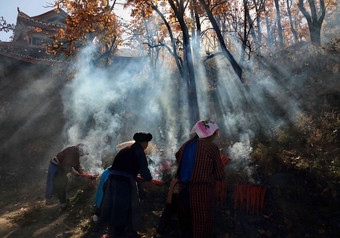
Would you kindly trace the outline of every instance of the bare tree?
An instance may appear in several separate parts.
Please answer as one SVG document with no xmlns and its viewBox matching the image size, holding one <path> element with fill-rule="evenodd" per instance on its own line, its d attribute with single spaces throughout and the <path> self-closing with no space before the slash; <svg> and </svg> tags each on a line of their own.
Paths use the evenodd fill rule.
<svg viewBox="0 0 340 238">
<path fill-rule="evenodd" d="M 13 31 L 15 27 L 15 25 L 13 24 L 8 24 L 2 15 L 1 17 L 0 15 L 0 31 L 9 32 L 9 31 Z"/>
<path fill-rule="evenodd" d="M 226 46 L 225 42 L 220 29 L 213 15 L 211 10 L 204 0 L 200 0 L 201 5 L 202 5 L 205 10 L 212 25 L 214 30 L 215 30 L 220 45 L 222 50 L 225 54 L 232 66 L 232 67 L 242 82 L 242 70 L 240 66 L 236 61 L 234 57 L 229 51 Z"/>
<path fill-rule="evenodd" d="M 320 9 L 318 13 L 315 5 L 315 1 L 313 0 L 306 0 L 308 1 L 311 12 L 311 14 L 307 11 L 304 5 L 304 0 L 299 0 L 298 4 L 297 4 L 300 10 L 306 19 L 309 27 L 310 36 L 311 42 L 315 45 L 319 46 L 321 43 L 321 38 L 320 34 L 321 32 L 321 28 L 323 21 L 324 20 L 326 11 L 325 4 L 324 0 L 320 0 Z"/>
</svg>

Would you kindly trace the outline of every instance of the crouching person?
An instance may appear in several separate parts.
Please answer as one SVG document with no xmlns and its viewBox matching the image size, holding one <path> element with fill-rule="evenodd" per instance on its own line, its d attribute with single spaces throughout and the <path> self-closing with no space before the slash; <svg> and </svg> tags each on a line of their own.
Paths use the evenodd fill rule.
<svg viewBox="0 0 340 238">
<path fill-rule="evenodd" d="M 68 198 L 66 194 L 68 181 L 67 174 L 71 173 L 76 176 L 84 172 L 83 171 L 80 165 L 80 157 L 86 155 L 85 148 L 83 144 L 78 144 L 78 145 L 65 148 L 65 149 L 58 153 L 55 157 L 51 159 L 48 171 L 46 189 L 46 194 L 45 196 L 47 200 L 51 198 L 53 194 L 56 194 L 59 200 L 62 209 L 67 207 Z"/>
<path fill-rule="evenodd" d="M 110 234 L 103 237 L 138 237 L 136 230 L 137 231 L 142 226 L 142 220 L 137 188 L 136 183 L 136 177 L 139 172 L 145 181 L 151 181 L 152 177 L 148 165 L 144 150 L 148 147 L 148 142 L 152 140 L 152 135 L 149 133 L 136 133 L 133 137 L 135 143 L 120 150 L 113 162 L 101 206 L 100 221 L 102 224 L 109 223 Z"/>
</svg>

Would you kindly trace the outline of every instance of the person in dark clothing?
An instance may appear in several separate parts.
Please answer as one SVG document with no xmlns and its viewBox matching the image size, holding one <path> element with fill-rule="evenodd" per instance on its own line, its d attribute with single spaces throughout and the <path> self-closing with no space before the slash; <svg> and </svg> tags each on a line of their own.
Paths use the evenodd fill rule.
<svg viewBox="0 0 340 238">
<path fill-rule="evenodd" d="M 137 237 L 137 231 L 142 223 L 141 218 L 140 206 L 137 192 L 136 179 L 138 173 L 140 174 L 144 181 L 151 181 L 152 177 L 148 165 L 146 156 L 144 150 L 148 147 L 148 143 L 152 138 L 152 134 L 140 132 L 135 134 L 133 138 L 135 143 L 120 150 L 113 162 L 101 206 L 100 217 L 100 221 L 102 224 L 109 223 L 110 235 L 114 235 L 114 237 Z"/>
<path fill-rule="evenodd" d="M 104 193 L 107 183 L 112 167 L 113 166 L 108 166 L 110 167 L 106 168 L 100 177 L 100 181 L 97 190 L 94 203 L 95 205 L 95 211 L 94 215 L 92 219 L 95 223 L 98 223 L 99 222 L 100 212 L 101 209 L 100 209 L 102 202 Z M 136 141 L 127 141 L 117 145 L 116 148 L 117 152 L 128 146 L 130 146 Z"/>
<path fill-rule="evenodd" d="M 67 207 L 67 201 L 66 192 L 68 180 L 67 175 L 69 173 L 71 173 L 77 177 L 80 173 L 84 173 L 80 165 L 80 158 L 86 154 L 84 144 L 79 144 L 77 145 L 68 147 L 58 153 L 55 157 L 51 159 L 48 172 L 46 188 L 46 196 L 45 194 L 46 199 L 50 199 L 54 193 L 58 198 L 62 208 Z"/>
</svg>

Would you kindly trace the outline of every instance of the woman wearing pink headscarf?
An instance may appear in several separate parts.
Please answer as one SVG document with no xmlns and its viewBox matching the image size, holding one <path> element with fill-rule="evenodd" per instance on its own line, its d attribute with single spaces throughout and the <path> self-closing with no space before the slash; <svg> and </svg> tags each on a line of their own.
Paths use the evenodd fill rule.
<svg viewBox="0 0 340 238">
<path fill-rule="evenodd" d="M 216 181 L 222 180 L 225 176 L 224 166 L 221 159 L 218 146 L 212 143 L 216 137 L 219 138 L 219 128 L 215 122 L 211 120 L 205 120 L 196 123 L 191 132 L 195 134 L 193 138 L 184 143 L 176 154 L 176 159 L 178 164 L 177 177 L 181 186 L 179 194 L 179 218 L 181 237 L 200 237 L 208 238 L 213 237 L 213 216 L 215 197 L 215 192 L 214 192 Z"/>
</svg>

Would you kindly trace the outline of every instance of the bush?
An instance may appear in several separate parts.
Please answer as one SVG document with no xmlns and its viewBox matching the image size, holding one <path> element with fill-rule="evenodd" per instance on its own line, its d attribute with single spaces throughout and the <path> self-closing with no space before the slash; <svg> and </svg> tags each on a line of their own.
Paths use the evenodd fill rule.
<svg viewBox="0 0 340 238">
<path fill-rule="evenodd" d="M 252 154 L 254 161 L 258 166 L 258 172 L 259 176 L 266 176 L 286 170 L 293 170 L 310 175 L 319 181 L 324 181 L 330 184 L 335 184 L 340 179 L 340 164 L 339 155 L 340 150 L 339 146 L 340 138 L 340 114 L 336 111 L 325 112 L 318 116 L 314 115 L 300 115 L 297 125 L 286 128 L 270 138 L 266 144 L 259 144 Z"/>
</svg>

